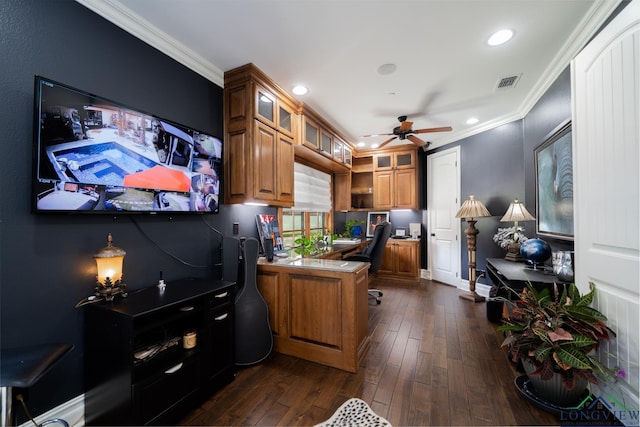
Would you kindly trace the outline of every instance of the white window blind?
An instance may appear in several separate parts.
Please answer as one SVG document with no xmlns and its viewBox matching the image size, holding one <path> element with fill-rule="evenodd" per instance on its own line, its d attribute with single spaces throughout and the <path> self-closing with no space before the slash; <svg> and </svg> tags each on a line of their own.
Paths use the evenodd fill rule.
<svg viewBox="0 0 640 427">
<path fill-rule="evenodd" d="M 294 195 L 295 205 L 290 209 L 296 211 L 319 212 L 330 212 L 332 207 L 331 204 L 331 176 L 307 166 L 299 163 L 294 163 Z"/>
</svg>

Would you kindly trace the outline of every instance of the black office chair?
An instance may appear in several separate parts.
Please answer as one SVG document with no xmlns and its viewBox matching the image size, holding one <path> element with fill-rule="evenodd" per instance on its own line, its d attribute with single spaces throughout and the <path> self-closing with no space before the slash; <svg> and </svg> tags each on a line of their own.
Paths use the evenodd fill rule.
<svg viewBox="0 0 640 427">
<path fill-rule="evenodd" d="M 369 244 L 362 253 L 353 255 L 344 259 L 348 261 L 354 261 L 369 262 L 370 266 L 368 270 L 369 275 L 375 274 L 380 267 L 384 250 L 391 233 L 391 222 L 383 222 L 383 223 L 376 225 L 373 238 Z M 377 289 L 368 289 L 368 293 L 370 297 L 375 298 L 377 304 L 381 303 L 380 297 L 383 297 L 383 292 Z"/>
</svg>

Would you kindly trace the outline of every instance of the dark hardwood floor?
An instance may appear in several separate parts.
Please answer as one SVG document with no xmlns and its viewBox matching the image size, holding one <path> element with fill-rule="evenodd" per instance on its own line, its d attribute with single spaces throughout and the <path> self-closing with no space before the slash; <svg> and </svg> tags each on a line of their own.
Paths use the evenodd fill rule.
<svg viewBox="0 0 640 427">
<path fill-rule="evenodd" d="M 453 287 L 425 280 L 418 284 L 407 284 L 386 280 L 377 280 L 374 286 L 384 291 L 383 303 L 378 306 L 370 299 L 369 321 L 372 343 L 362 367 L 354 374 L 287 356 L 274 353 L 263 363 L 239 370 L 235 380 L 185 417 L 180 425 L 215 426 L 310 426 L 328 419 L 342 403 L 353 396 L 365 400 L 377 414 L 385 418 L 394 426 L 457 426 L 558 425 L 560 421 L 554 416 L 538 409 L 522 398 L 514 386 L 514 380 L 517 375 L 500 346 L 502 339 L 494 324 L 487 320 L 485 303 L 471 303 L 458 297 L 460 291 Z"/>
</svg>

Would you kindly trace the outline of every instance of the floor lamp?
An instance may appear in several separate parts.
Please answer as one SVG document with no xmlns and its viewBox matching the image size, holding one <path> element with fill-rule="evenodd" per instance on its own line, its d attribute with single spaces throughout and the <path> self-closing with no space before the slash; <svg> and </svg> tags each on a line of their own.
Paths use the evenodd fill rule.
<svg viewBox="0 0 640 427">
<path fill-rule="evenodd" d="M 486 299 L 476 293 L 476 237 L 479 232 L 475 227 L 476 222 L 475 218 L 492 216 L 482 202 L 476 200 L 474 195 L 470 195 L 468 200 L 465 201 L 458 212 L 455 217 L 465 219 L 469 226 L 464 230 L 467 237 L 468 255 L 469 283 L 469 293 L 459 295 L 460 298 L 476 302 L 481 302 Z"/>
</svg>

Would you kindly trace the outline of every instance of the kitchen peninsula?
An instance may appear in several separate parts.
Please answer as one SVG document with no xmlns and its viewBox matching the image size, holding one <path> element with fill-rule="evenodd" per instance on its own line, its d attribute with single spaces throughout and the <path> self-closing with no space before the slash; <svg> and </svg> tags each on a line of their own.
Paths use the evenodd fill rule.
<svg viewBox="0 0 640 427">
<path fill-rule="evenodd" d="M 370 341 L 368 326 L 368 263 L 348 261 L 308 258 L 297 258 L 277 259 L 272 263 L 261 257 L 258 261 L 257 285 L 269 308 L 269 319 L 274 338 L 274 350 L 278 352 L 351 372 L 356 372 L 369 347 Z"/>
</svg>

